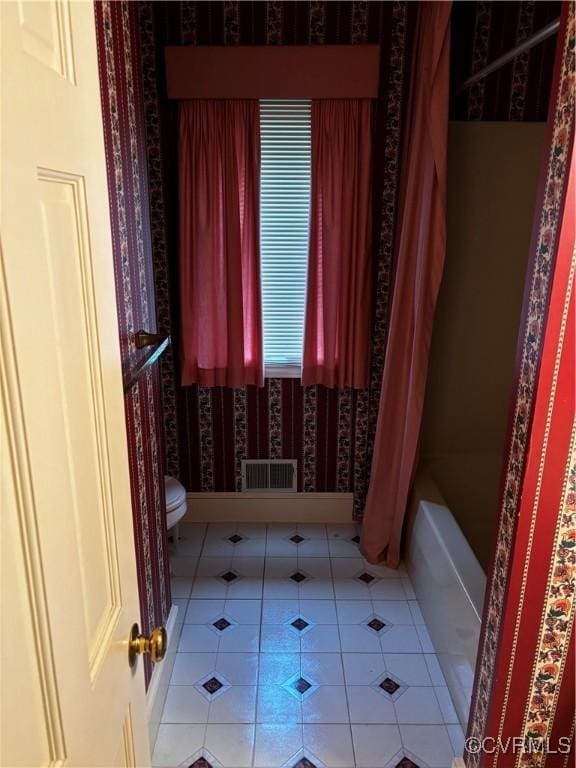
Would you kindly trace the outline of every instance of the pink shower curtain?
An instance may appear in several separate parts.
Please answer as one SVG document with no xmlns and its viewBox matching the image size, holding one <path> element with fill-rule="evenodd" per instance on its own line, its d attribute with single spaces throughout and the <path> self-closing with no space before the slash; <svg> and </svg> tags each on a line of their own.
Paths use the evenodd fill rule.
<svg viewBox="0 0 576 768">
<path fill-rule="evenodd" d="M 370 334 L 371 262 L 370 253 L 371 189 L 371 101 L 367 99 L 313 100 L 312 109 L 312 176 L 311 219 L 302 379 L 303 384 L 321 384 L 327 387 L 367 387 Z"/>
<path fill-rule="evenodd" d="M 404 147 L 396 251 L 396 275 L 370 482 L 362 529 L 361 548 L 366 559 L 373 563 L 384 561 L 391 567 L 398 566 L 403 522 L 416 461 L 435 306 L 442 275 L 446 241 L 446 164 L 448 119 L 450 2 L 421 2 L 418 9 L 419 15 Z"/>
<path fill-rule="evenodd" d="M 181 103 L 179 118 L 180 296 L 181 304 L 181 348 L 182 384 L 221 385 L 237 387 L 249 384 L 263 385 L 263 359 L 259 257 L 259 189 L 260 155 L 259 108 L 258 101 L 228 100 L 198 100 Z"/>
</svg>

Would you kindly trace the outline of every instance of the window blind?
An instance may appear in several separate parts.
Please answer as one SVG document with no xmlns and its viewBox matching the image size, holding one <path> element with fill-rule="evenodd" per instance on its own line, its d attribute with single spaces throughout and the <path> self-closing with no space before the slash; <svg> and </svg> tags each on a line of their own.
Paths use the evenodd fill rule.
<svg viewBox="0 0 576 768">
<path fill-rule="evenodd" d="M 311 170 L 311 102 L 307 100 L 260 100 L 261 151 L 261 186 L 260 203 L 261 225 L 261 268 L 264 346 L 265 366 L 301 366 L 302 356 L 309 234 Z"/>
</svg>

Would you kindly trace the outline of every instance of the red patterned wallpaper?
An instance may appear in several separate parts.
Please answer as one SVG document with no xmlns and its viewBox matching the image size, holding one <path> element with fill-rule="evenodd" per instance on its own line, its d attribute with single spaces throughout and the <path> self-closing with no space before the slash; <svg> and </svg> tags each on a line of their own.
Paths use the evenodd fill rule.
<svg viewBox="0 0 576 768">
<path fill-rule="evenodd" d="M 129 371 L 140 355 L 133 342 L 133 333 L 140 329 L 155 331 L 156 321 L 148 194 L 147 159 L 144 140 L 144 119 L 137 23 L 137 6 L 129 2 L 112 2 L 107 0 L 95 3 L 96 23 L 115 268 L 117 302 L 123 369 Z M 141 627 L 145 633 L 166 622 L 171 603 L 165 532 L 164 467 L 163 426 L 159 367 L 154 365 L 126 395 L 125 402 L 137 567 L 141 614 Z M 146 680 L 150 678 L 151 666 L 146 657 Z"/>
<path fill-rule="evenodd" d="M 176 276 L 177 232 L 175 105 L 165 99 L 162 47 L 166 44 L 224 45 L 279 44 L 381 43 L 381 91 L 377 106 L 373 237 L 375 310 L 372 331 L 371 378 L 367 390 L 329 390 L 322 387 L 301 387 L 297 380 L 268 379 L 264 390 L 181 388 L 178 383 L 178 361 L 169 355 L 162 365 L 167 468 L 192 491 L 234 491 L 240 488 L 240 458 L 298 458 L 300 490 L 354 492 L 356 515 L 362 513 L 368 483 L 386 339 L 402 121 L 416 3 L 394 2 L 182 2 L 156 3 L 145 0 L 139 3 L 154 262 L 159 327 L 177 339 L 178 317 Z M 558 14 L 559 3 L 524 0 L 519 3 L 455 3 L 453 32 L 457 53 L 455 60 L 459 82 L 482 61 L 496 55 Z M 469 97 L 456 103 L 457 117 L 468 119 L 545 119 L 554 46 L 554 40 L 512 64 L 514 89 L 504 73 L 491 79 L 473 109 Z"/>
<path fill-rule="evenodd" d="M 573 738 L 575 573 L 574 527 L 576 523 L 576 479 L 574 377 L 575 313 L 573 289 L 576 258 L 574 247 L 574 206 L 575 72 L 576 20 L 574 3 L 564 3 L 548 123 L 547 146 L 537 200 L 517 354 L 516 371 L 501 488 L 499 519 L 492 564 L 489 573 L 468 734 L 472 737 Z M 497 747 L 492 754 L 467 753 L 468 766 L 508 766 L 525 767 L 573 765 L 573 756 L 560 751 L 558 740 L 546 748 L 522 754 Z M 570 176 L 571 192 L 566 193 Z"/>
<path fill-rule="evenodd" d="M 451 63 L 452 96 L 451 101 L 451 120 L 546 121 L 556 42 L 555 35 L 518 57 L 461 94 L 457 94 L 458 86 L 470 76 L 559 17 L 561 4 L 560 0 L 507 0 L 502 2 L 457 0 L 453 3 L 452 18 Z"/>
<path fill-rule="evenodd" d="M 175 130 L 174 117 L 175 105 L 165 100 L 162 48 L 165 44 L 340 44 L 381 43 L 381 85 L 377 108 L 375 153 L 374 218 L 374 307 L 370 387 L 364 390 L 329 390 L 319 386 L 302 387 L 297 380 L 268 379 L 264 389 L 182 388 L 178 385 L 178 361 L 168 357 L 163 366 L 164 410 L 168 469 L 192 491 L 234 491 L 240 488 L 240 458 L 298 458 L 298 485 L 300 490 L 354 492 L 357 514 L 362 509 L 368 481 L 386 337 L 403 104 L 408 72 L 415 5 L 402 2 L 211 2 L 152 3 L 139 2 L 150 180 L 151 213 L 159 325 L 162 331 L 178 336 L 178 315 L 175 267 L 177 250 Z"/>
</svg>

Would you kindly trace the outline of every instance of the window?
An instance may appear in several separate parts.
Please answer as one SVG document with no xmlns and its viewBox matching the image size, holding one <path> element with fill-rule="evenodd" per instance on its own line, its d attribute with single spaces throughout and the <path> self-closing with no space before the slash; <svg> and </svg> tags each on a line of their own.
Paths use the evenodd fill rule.
<svg viewBox="0 0 576 768">
<path fill-rule="evenodd" d="M 260 206 L 261 244 L 260 248 L 264 349 L 264 361 L 267 376 L 299 376 L 301 371 L 309 236 L 311 177 L 311 102 L 303 100 L 261 100 L 260 106 L 261 154 L 261 183 Z"/>
</svg>

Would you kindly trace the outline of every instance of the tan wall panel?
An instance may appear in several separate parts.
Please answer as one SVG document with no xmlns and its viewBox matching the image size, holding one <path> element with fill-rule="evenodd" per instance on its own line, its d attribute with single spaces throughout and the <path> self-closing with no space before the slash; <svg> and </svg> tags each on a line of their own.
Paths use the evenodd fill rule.
<svg viewBox="0 0 576 768">
<path fill-rule="evenodd" d="M 443 494 L 481 561 L 487 561 L 491 530 L 495 518 L 500 454 L 503 446 L 533 214 L 545 129 L 544 123 L 491 123 L 451 122 L 449 137 L 448 188 L 448 243 L 444 277 L 440 293 L 433 337 L 422 432 L 422 463 L 433 464 L 432 470 Z"/>
</svg>

